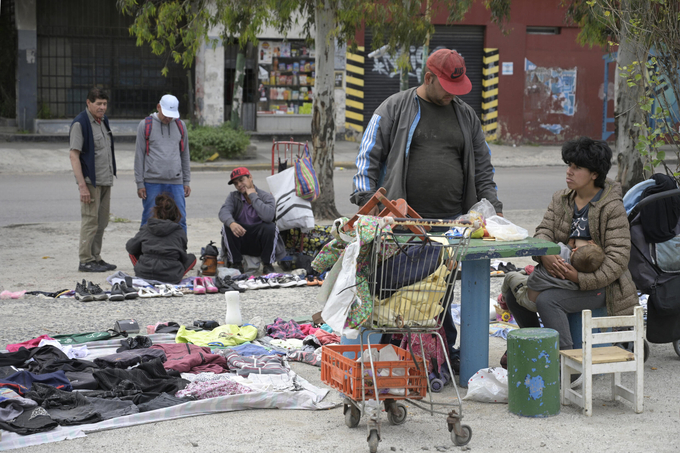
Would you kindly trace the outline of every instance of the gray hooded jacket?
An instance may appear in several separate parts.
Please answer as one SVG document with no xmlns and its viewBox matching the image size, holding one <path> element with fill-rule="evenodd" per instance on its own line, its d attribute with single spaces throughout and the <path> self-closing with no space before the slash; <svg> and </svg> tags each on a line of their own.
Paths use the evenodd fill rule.
<svg viewBox="0 0 680 453">
<path fill-rule="evenodd" d="M 181 133 L 174 119 L 168 124 L 162 124 L 155 112 L 152 116 L 152 126 L 149 138 L 149 151 L 147 156 L 145 133 L 145 120 L 142 120 L 138 126 L 136 142 L 136 149 L 134 166 L 135 180 L 138 189 L 145 188 L 144 183 L 190 185 L 191 174 L 190 167 L 190 157 L 187 127 L 182 121 L 185 130 L 184 143 L 184 151 L 180 152 Z"/>
</svg>

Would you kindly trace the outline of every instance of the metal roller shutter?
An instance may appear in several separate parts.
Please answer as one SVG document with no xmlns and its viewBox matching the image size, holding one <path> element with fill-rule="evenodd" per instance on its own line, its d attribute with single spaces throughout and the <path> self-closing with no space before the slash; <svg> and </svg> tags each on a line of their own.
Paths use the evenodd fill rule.
<svg viewBox="0 0 680 453">
<path fill-rule="evenodd" d="M 435 26 L 435 34 L 431 37 L 429 49 L 431 53 L 441 48 L 455 49 L 465 58 L 467 75 L 472 83 L 472 91 L 461 98 L 472 107 L 480 118 L 482 111 L 482 76 L 484 49 L 484 27 L 476 26 L 442 26 Z M 364 69 L 364 128 L 367 125 L 376 108 L 389 96 L 399 91 L 399 72 L 394 72 L 396 59 L 386 55 L 380 58 L 370 58 L 366 57 Z M 422 46 L 411 46 L 411 62 L 412 68 L 409 75 L 409 86 L 414 87 L 420 84 L 414 68 L 419 72 L 422 67 Z M 372 33 L 366 29 L 365 38 L 366 55 L 373 51 L 372 45 Z"/>
</svg>

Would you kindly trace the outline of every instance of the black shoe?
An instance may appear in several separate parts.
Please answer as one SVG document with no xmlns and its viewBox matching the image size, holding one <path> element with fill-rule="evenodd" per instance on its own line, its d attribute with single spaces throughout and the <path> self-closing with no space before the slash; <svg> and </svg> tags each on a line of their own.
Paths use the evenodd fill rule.
<svg viewBox="0 0 680 453">
<path fill-rule="evenodd" d="M 121 282 L 120 283 L 120 289 L 122 290 L 125 299 L 136 299 L 138 296 L 138 291 L 131 286 L 132 285 L 128 286 L 125 281 Z"/>
<path fill-rule="evenodd" d="M 108 269 L 102 266 L 95 261 L 90 261 L 92 262 L 84 263 L 80 263 L 79 266 L 78 271 L 83 272 L 106 272 L 109 270 Z"/>
<path fill-rule="evenodd" d="M 92 296 L 94 300 L 106 300 L 108 299 L 108 295 L 103 291 L 99 285 L 92 283 L 94 282 L 89 282 L 87 286 L 87 290 Z"/>
<path fill-rule="evenodd" d="M 275 271 L 273 265 L 270 263 L 263 263 L 263 267 L 262 274 L 266 275 L 268 274 L 275 273 Z"/>
<path fill-rule="evenodd" d="M 75 299 L 79 301 L 85 302 L 89 302 L 94 300 L 93 295 L 89 292 L 87 288 L 87 284 L 85 280 L 83 280 L 82 283 L 77 283 L 75 290 Z"/>
<path fill-rule="evenodd" d="M 102 259 L 96 263 L 103 267 L 108 271 L 111 271 L 117 269 L 117 266 L 113 264 L 107 263 Z"/>
<path fill-rule="evenodd" d="M 232 263 L 229 267 L 236 269 L 242 274 L 244 274 L 244 267 L 242 262 L 237 262 L 239 263 Z"/>
<path fill-rule="evenodd" d="M 109 299 L 111 301 L 122 301 L 125 299 L 125 295 L 123 291 L 122 292 L 121 284 L 119 283 L 115 283 L 112 287 L 111 294 L 110 292 Z"/>
</svg>

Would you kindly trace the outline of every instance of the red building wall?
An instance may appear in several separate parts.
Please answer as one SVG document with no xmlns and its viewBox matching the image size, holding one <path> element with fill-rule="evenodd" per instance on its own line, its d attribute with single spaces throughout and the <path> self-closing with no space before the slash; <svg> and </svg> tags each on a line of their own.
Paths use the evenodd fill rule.
<svg viewBox="0 0 680 453">
<path fill-rule="evenodd" d="M 560 0 L 512 0 L 510 20 L 506 27 L 507 34 L 502 33 L 497 25 L 491 22 L 489 13 L 480 1 L 476 2 L 460 24 L 485 26 L 485 48 L 499 48 L 499 67 L 504 63 L 513 63 L 513 75 L 504 75 L 499 70 L 498 117 L 498 138 L 506 142 L 561 143 L 567 139 L 583 135 L 600 138 L 602 131 L 603 112 L 604 72 L 603 50 L 595 45 L 592 49 L 577 42 L 578 28 L 567 21 L 565 9 L 560 7 Z M 529 26 L 560 27 L 560 35 L 527 34 L 525 29 Z M 437 25 L 446 23 L 447 11 L 440 11 L 432 20 Z M 569 73 L 573 69 L 576 73 L 574 89 L 563 81 L 570 80 Z M 527 60 L 537 67 L 533 71 L 525 72 L 525 64 Z M 561 96 L 559 92 L 562 88 L 568 91 Z M 610 83 L 615 75 L 610 70 Z"/>
</svg>

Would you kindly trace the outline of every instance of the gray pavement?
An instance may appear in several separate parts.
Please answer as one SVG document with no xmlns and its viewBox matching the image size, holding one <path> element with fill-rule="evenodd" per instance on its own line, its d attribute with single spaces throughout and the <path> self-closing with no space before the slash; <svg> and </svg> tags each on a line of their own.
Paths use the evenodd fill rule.
<svg viewBox="0 0 680 453">
<path fill-rule="evenodd" d="M 68 140 L 64 137 L 62 141 L 46 142 L 16 141 L 0 142 L 0 174 L 71 172 L 68 156 Z M 559 146 L 510 146 L 490 144 L 493 165 L 497 167 L 521 167 L 562 165 Z M 272 156 L 272 142 L 252 140 L 252 147 L 245 158 L 236 160 L 220 160 L 202 163 L 192 161 L 192 171 L 228 171 L 239 166 L 246 166 L 252 170 L 266 170 L 271 168 Z M 334 151 L 334 163 L 336 168 L 354 168 L 360 143 L 345 141 L 336 141 Z M 133 171 L 133 158 L 124 158 L 129 153 L 134 153 L 135 143 L 125 142 L 116 144 L 118 171 Z"/>
</svg>

